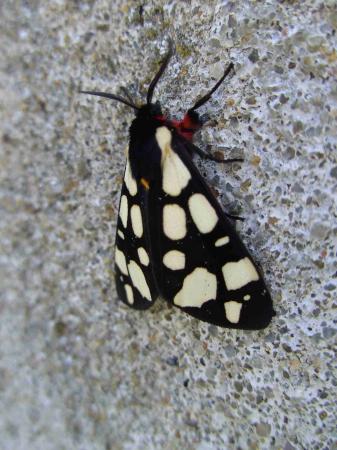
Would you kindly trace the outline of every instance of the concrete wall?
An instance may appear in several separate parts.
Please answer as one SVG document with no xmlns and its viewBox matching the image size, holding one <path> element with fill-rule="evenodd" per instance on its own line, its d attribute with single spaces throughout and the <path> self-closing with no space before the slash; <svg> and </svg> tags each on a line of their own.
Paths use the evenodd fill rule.
<svg viewBox="0 0 337 450">
<path fill-rule="evenodd" d="M 154 1 L 146 2 L 109 0 L 3 2 L 1 4 L 0 104 L 1 112 L 1 286 L 0 367 L 1 407 L 0 432 L 2 449 L 81 449 L 85 450 L 156 449 L 332 449 L 336 421 L 335 322 L 336 294 L 334 242 L 336 227 L 336 75 L 336 41 L 337 13 L 334 1 Z M 227 210 L 246 216 L 245 224 L 238 224 L 238 231 L 265 273 L 277 314 L 269 328 L 260 332 L 225 330 L 199 322 L 161 301 L 145 314 L 130 310 L 117 300 L 113 275 L 113 249 L 117 211 L 131 111 L 122 105 L 77 94 L 79 87 L 117 92 L 124 85 L 141 98 L 166 49 L 168 35 L 175 40 L 177 52 L 156 93 L 165 108 L 178 116 L 215 82 L 230 59 L 235 65 L 235 73 L 202 110 L 215 120 L 198 135 L 197 144 L 229 155 L 244 155 L 245 163 L 231 167 L 195 161 Z"/>
</svg>

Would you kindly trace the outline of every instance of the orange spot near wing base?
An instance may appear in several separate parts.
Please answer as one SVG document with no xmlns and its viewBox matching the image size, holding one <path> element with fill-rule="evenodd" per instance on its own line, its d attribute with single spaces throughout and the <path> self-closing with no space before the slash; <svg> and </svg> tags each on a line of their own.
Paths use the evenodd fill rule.
<svg viewBox="0 0 337 450">
<path fill-rule="evenodd" d="M 150 186 L 149 182 L 145 178 L 141 178 L 140 181 L 140 182 L 146 190 L 149 190 Z"/>
</svg>

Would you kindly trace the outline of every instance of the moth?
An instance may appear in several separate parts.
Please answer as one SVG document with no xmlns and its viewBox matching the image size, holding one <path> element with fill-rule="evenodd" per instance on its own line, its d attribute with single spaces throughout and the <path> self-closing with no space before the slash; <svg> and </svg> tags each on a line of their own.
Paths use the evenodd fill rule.
<svg viewBox="0 0 337 450">
<path fill-rule="evenodd" d="M 234 67 L 232 63 L 227 66 L 222 77 L 208 93 L 197 101 L 187 112 L 182 120 L 172 120 L 162 113 L 160 104 L 152 102 L 155 87 L 164 72 L 173 53 L 171 44 L 158 72 L 150 83 L 145 104 L 138 106 L 128 93 L 125 98 L 117 95 L 96 91 L 79 91 L 83 93 L 103 97 L 121 102 L 134 109 L 136 115 L 129 129 L 129 143 L 120 200 L 115 249 L 115 276 L 118 295 L 125 304 L 137 310 L 147 310 L 160 297 L 194 317 L 217 326 L 244 329 L 262 329 L 269 324 L 274 314 L 271 298 L 259 269 L 235 230 L 234 225 L 235 216 L 225 213 L 193 162 L 193 155 L 197 153 L 204 158 L 219 160 L 193 144 L 193 136 L 203 126 L 197 110 L 209 100 Z M 238 158 L 220 161 L 227 163 L 243 160 Z"/>
</svg>

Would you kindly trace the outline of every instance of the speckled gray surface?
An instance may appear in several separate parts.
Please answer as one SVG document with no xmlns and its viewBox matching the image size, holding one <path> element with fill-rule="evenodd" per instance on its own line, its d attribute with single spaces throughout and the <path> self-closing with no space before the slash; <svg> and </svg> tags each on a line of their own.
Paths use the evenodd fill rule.
<svg viewBox="0 0 337 450">
<path fill-rule="evenodd" d="M 1 408 L 0 431 L 2 449 L 127 449 L 336 449 L 336 285 L 335 272 L 337 160 L 336 156 L 337 70 L 336 36 L 337 14 L 335 1 L 276 2 L 234 1 L 154 1 L 145 3 L 140 16 L 140 3 L 102 0 L 45 2 L 36 0 L 25 2 L 1 2 L 1 72 L 0 85 L 1 125 L 1 280 L 0 370 Z M 147 313 L 134 312 L 117 301 L 113 279 L 113 247 L 118 200 L 128 128 L 133 114 L 124 106 L 76 94 L 79 88 L 97 88 L 117 93 L 122 85 L 142 95 L 166 48 L 168 34 L 176 41 L 177 52 L 156 94 L 170 111 L 180 114 L 220 76 L 225 63 L 232 59 L 237 71 L 203 110 L 216 120 L 197 136 L 200 146 L 231 147 L 225 154 L 245 154 L 243 167 L 221 167 L 196 161 L 210 183 L 220 194 L 220 201 L 229 209 L 247 217 L 238 230 L 267 275 L 277 315 L 268 329 L 258 332 L 223 330 L 197 321 L 160 301 Z"/>
</svg>

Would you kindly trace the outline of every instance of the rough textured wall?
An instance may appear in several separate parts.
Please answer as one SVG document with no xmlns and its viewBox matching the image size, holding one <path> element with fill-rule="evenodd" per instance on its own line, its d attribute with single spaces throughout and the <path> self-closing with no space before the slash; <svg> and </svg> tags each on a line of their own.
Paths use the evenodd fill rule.
<svg viewBox="0 0 337 450">
<path fill-rule="evenodd" d="M 1 449 L 198 449 L 333 449 L 336 416 L 335 325 L 336 291 L 334 250 L 336 225 L 336 144 L 337 90 L 336 41 L 337 13 L 334 1 L 161 1 L 143 2 L 101 0 L 1 2 L 1 219 L 1 323 L 0 327 Z M 113 277 L 113 245 L 126 142 L 132 114 L 125 106 L 76 94 L 79 88 L 95 88 L 118 93 L 121 85 L 142 96 L 165 51 L 168 34 L 176 41 L 177 52 L 157 91 L 157 98 L 173 113 L 179 115 L 220 76 L 229 59 L 235 63 L 235 73 L 202 110 L 215 120 L 198 135 L 198 145 L 245 157 L 245 163 L 228 168 L 195 160 L 227 210 L 245 215 L 246 221 L 237 228 L 264 271 L 278 314 L 268 329 L 258 332 L 223 330 L 197 321 L 160 301 L 146 313 L 133 312 L 117 301 Z"/>
</svg>

